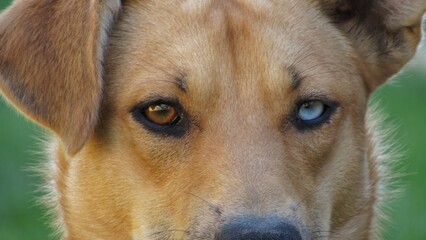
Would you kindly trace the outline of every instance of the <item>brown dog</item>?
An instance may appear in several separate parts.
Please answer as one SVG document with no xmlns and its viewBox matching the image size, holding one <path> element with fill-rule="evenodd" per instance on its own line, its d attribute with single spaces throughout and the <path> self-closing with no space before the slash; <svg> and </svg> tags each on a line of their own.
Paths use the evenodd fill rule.
<svg viewBox="0 0 426 240">
<path fill-rule="evenodd" d="M 55 211 L 60 232 L 64 239 L 372 239 L 378 238 L 380 208 L 383 197 L 383 163 L 372 123 L 367 120 L 367 102 L 370 94 L 403 66 L 413 56 L 421 35 L 421 20 L 426 8 L 426 0 L 183 0 L 163 1 L 139 0 L 20 0 L 0 15 L 0 87 L 4 95 L 26 115 L 55 133 L 56 139 L 51 145 L 48 175 L 53 189 L 48 195 Z"/>
</svg>

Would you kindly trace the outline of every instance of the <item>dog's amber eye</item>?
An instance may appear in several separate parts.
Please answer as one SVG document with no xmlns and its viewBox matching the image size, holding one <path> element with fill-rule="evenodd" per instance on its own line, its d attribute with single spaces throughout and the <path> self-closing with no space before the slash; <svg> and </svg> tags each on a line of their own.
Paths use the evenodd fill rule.
<svg viewBox="0 0 426 240">
<path fill-rule="evenodd" d="M 161 104 L 155 104 L 148 106 L 145 110 L 145 115 L 148 120 L 158 125 L 169 125 L 177 123 L 179 120 L 178 111 L 173 107 L 169 105 L 164 103 L 159 103 Z"/>
<path fill-rule="evenodd" d="M 151 133 L 162 136 L 167 137 L 171 136 L 174 137 L 179 137 L 183 136 L 188 132 L 190 125 L 190 120 L 189 116 L 185 112 L 183 107 L 177 100 L 173 99 L 165 100 L 161 99 L 158 100 L 143 102 L 134 107 L 131 111 L 134 120 L 140 123 L 145 129 Z"/>
</svg>

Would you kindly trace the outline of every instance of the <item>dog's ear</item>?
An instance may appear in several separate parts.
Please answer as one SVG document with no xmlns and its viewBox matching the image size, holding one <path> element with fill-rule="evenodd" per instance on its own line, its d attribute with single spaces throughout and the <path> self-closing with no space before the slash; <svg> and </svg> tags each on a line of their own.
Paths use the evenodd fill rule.
<svg viewBox="0 0 426 240">
<path fill-rule="evenodd" d="M 0 15 L 0 88 L 8 100 L 27 116 L 44 126 L 54 131 L 62 140 L 69 154 L 74 154 L 79 151 L 93 131 L 96 124 L 101 100 L 103 48 L 106 42 L 106 37 L 114 19 L 118 13 L 121 4 L 121 0 L 19 0 Z"/>
<path fill-rule="evenodd" d="M 319 0 L 321 7 L 331 19 L 346 36 L 357 52 L 358 61 L 366 83 L 370 91 L 374 90 L 383 83 L 391 76 L 401 69 L 414 54 L 421 37 L 421 27 L 422 17 L 426 10 L 426 0 Z"/>
</svg>

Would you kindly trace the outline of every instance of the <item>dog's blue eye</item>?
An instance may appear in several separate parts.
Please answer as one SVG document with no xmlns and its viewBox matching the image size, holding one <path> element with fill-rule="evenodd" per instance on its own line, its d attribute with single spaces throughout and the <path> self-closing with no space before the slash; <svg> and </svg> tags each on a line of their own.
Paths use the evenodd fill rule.
<svg viewBox="0 0 426 240">
<path fill-rule="evenodd" d="M 300 100 L 296 106 L 295 111 L 290 120 L 297 129 L 301 131 L 314 129 L 321 126 L 325 123 L 329 122 L 331 117 L 337 108 L 339 104 L 337 102 L 330 100 Z"/>
<path fill-rule="evenodd" d="M 320 101 L 311 101 L 305 103 L 301 105 L 298 111 L 298 118 L 303 121 L 311 121 L 316 119 L 322 116 L 326 109 L 326 105 Z"/>
</svg>

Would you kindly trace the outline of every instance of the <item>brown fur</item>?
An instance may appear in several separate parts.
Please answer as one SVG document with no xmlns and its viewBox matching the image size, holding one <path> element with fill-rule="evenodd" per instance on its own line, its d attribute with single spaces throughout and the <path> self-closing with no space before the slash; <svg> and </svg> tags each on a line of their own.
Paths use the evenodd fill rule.
<svg viewBox="0 0 426 240">
<path fill-rule="evenodd" d="M 63 0 L 20 0 L 0 15 L 0 88 L 6 97 L 26 115 L 56 133 L 50 152 L 52 159 L 48 174 L 54 183 L 50 197 L 56 210 L 61 235 L 65 239 L 213 239 L 223 224 L 240 215 L 267 216 L 272 214 L 286 219 L 296 226 L 304 239 L 378 239 L 378 210 L 380 206 L 382 180 L 380 151 L 376 147 L 375 131 L 367 117 L 367 103 L 369 95 L 407 62 L 415 52 L 421 33 L 421 18 L 426 8 L 424 0 L 390 0 L 362 1 L 340 0 L 271 1 L 260 0 L 160 1 L 138 0 L 71 1 Z M 134 107 L 151 98 L 177 98 L 188 115 L 188 130 L 182 137 L 167 137 L 149 132 L 130 114 Z M 339 104 L 328 123 L 308 131 L 297 129 L 292 121 L 295 105 L 302 99 L 331 99 Z"/>
</svg>

